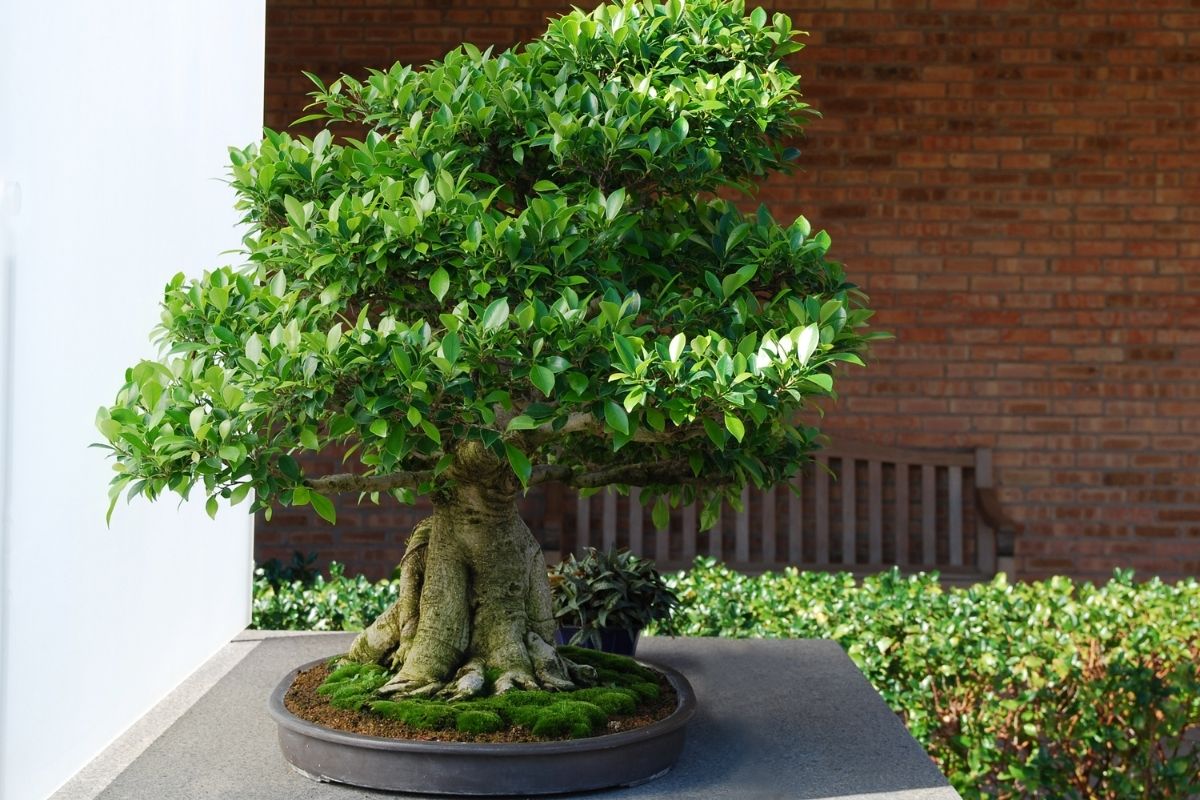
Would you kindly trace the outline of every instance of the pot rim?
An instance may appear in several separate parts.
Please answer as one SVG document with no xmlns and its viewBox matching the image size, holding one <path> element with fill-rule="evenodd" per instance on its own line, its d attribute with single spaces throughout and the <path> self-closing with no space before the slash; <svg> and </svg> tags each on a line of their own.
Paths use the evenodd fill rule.
<svg viewBox="0 0 1200 800">
<path fill-rule="evenodd" d="M 284 698 L 299 673 L 330 660 L 326 657 L 307 662 L 289 671 L 271 693 L 267 709 L 278 724 L 299 734 L 337 744 L 379 750 L 416 753 L 444 753 L 448 751 L 472 755 L 502 757 L 546 755 L 584 751 L 597 751 L 621 747 L 660 737 L 684 727 L 696 712 L 696 698 L 691 686 L 682 674 L 667 666 L 635 659 L 637 663 L 663 674 L 676 692 L 678 706 L 668 717 L 637 729 L 564 741 L 501 743 L 487 743 L 415 740 L 380 737 L 343 731 L 316 724 L 296 716 L 285 707 Z"/>
</svg>

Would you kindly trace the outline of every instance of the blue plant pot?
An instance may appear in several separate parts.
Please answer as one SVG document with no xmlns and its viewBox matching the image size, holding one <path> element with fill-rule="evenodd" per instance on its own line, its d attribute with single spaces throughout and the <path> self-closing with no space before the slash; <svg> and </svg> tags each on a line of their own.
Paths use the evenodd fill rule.
<svg viewBox="0 0 1200 800">
<path fill-rule="evenodd" d="M 641 630 L 631 632 L 627 630 L 618 628 L 607 628 L 600 631 L 600 651 L 604 652 L 634 657 Z M 562 626 L 557 629 L 555 638 L 557 644 L 562 645 L 570 644 L 571 640 L 580 629 L 572 626 Z M 593 642 L 585 641 L 577 645 L 589 649 L 596 649 Z"/>
</svg>

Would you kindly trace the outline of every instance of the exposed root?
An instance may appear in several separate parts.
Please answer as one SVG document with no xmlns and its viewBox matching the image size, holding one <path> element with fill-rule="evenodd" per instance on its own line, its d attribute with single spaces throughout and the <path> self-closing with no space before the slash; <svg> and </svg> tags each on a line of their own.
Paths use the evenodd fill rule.
<svg viewBox="0 0 1200 800">
<path fill-rule="evenodd" d="M 483 659 L 475 658 L 469 661 L 460 669 L 453 682 L 449 684 L 442 690 L 441 695 L 451 700 L 461 700 L 476 696 L 482 693 L 486 683 Z"/>
<path fill-rule="evenodd" d="M 562 658 L 552 646 L 536 633 L 530 631 L 526 638 L 529 654 L 533 664 L 535 674 L 543 688 L 564 691 L 577 688 L 575 683 L 571 680 L 566 660 Z"/>
<path fill-rule="evenodd" d="M 390 695 L 395 694 L 404 697 L 432 697 L 440 692 L 445 684 L 438 681 L 424 682 L 420 680 L 409 680 L 397 675 L 386 684 L 376 691 L 382 695 Z"/>
<path fill-rule="evenodd" d="M 352 642 L 345 660 L 357 663 L 383 663 L 388 659 L 392 669 L 398 670 L 404 662 L 416 632 L 420 616 L 420 596 L 424 581 L 428 544 L 432 526 L 432 517 L 417 523 L 409 539 L 404 558 L 402 559 L 399 598 Z"/>
</svg>

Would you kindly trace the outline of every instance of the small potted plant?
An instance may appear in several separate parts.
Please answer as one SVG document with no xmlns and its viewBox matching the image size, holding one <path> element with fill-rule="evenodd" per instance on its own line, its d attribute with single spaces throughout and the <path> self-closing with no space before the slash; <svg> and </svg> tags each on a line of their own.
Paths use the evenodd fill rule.
<svg viewBox="0 0 1200 800">
<path fill-rule="evenodd" d="M 559 644 L 571 644 L 630 656 L 634 655 L 641 630 L 651 622 L 660 622 L 671 632 L 671 614 L 678 604 L 678 597 L 665 583 L 652 561 L 638 557 L 627 550 L 600 551 L 590 547 L 582 558 L 576 559 L 574 554 L 550 570 L 554 614 L 559 626 L 556 636 Z"/>
</svg>

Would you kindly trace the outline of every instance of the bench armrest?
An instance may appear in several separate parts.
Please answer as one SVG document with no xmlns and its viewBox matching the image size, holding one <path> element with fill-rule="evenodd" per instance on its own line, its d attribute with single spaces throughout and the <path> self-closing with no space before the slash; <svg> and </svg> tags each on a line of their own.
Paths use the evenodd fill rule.
<svg viewBox="0 0 1200 800">
<path fill-rule="evenodd" d="M 976 488 L 977 508 L 983 521 L 996 532 L 996 551 L 998 556 L 1014 556 L 1014 543 L 1017 524 L 1005 514 L 1002 508 L 996 488 L 992 487 Z"/>
</svg>

